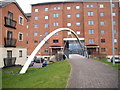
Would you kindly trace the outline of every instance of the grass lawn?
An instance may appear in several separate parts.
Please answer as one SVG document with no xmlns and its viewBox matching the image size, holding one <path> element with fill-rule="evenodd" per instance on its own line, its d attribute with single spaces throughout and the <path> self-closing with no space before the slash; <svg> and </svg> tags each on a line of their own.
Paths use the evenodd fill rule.
<svg viewBox="0 0 120 90">
<path fill-rule="evenodd" d="M 21 67 L 18 67 L 6 68 L 2 70 L 2 82 L 3 88 L 65 88 L 67 83 L 68 77 L 69 79 L 69 74 L 71 69 L 69 61 L 65 60 L 63 61 L 57 62 L 46 67 L 42 68 L 29 68 L 26 74 L 21 75 L 17 73 L 20 71 Z"/>
<path fill-rule="evenodd" d="M 113 67 L 113 63 L 111 62 L 106 61 L 106 60 L 95 59 L 93 60 L 99 61 L 111 66 L 116 69 L 119 70 L 120 70 L 120 64 L 116 63 Z"/>
</svg>

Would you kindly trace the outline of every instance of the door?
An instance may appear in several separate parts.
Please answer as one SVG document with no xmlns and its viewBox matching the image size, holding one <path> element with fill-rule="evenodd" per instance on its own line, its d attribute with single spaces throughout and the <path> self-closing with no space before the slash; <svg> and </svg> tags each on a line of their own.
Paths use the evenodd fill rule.
<svg viewBox="0 0 120 90">
<path fill-rule="evenodd" d="M 7 43 L 8 45 L 12 45 L 12 38 L 13 36 L 12 31 L 8 31 L 7 34 Z"/>
<path fill-rule="evenodd" d="M 11 27 L 13 18 L 13 13 L 9 12 L 8 13 L 8 25 L 10 25 Z"/>
<path fill-rule="evenodd" d="M 5 61 L 5 66 L 11 66 L 12 64 L 12 50 L 8 50 L 7 53 L 7 57 Z"/>
</svg>

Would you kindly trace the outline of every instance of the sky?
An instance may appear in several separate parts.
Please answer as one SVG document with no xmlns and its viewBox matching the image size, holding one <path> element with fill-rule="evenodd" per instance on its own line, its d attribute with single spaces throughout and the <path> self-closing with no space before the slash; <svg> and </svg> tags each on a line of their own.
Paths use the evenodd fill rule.
<svg viewBox="0 0 120 90">
<path fill-rule="evenodd" d="M 16 0 L 17 2 L 25 13 L 30 13 L 31 11 L 31 5 L 30 4 L 40 3 L 44 2 L 48 2 L 59 1 L 57 0 Z M 65 1 L 63 0 L 58 0 L 61 1 Z"/>
</svg>

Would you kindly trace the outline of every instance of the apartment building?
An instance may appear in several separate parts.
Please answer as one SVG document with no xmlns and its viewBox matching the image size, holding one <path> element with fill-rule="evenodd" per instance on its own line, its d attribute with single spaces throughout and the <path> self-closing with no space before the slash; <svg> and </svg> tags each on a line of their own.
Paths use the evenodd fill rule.
<svg viewBox="0 0 120 90">
<path fill-rule="evenodd" d="M 0 39 L 0 54 L 1 52 L 0 61 L 0 68 L 6 66 L 11 66 L 15 64 L 24 65 L 25 61 L 26 63 L 27 52 L 26 41 L 26 37 L 27 25 L 28 19 L 20 7 L 16 2 L 9 2 L 1 1 L 0 8 L 0 34 L 1 38 Z"/>
<path fill-rule="evenodd" d="M 111 11 L 111 7 L 110 2 L 82 2 L 84 1 L 78 2 L 71 2 L 68 1 L 64 2 L 52 2 L 42 3 L 32 4 L 32 12 L 31 14 L 29 27 L 27 37 L 29 37 L 27 41 L 28 47 L 28 55 L 30 55 L 35 48 L 43 38 L 56 29 L 61 28 L 69 28 L 75 31 L 79 37 L 79 39 L 85 46 L 90 54 L 94 53 L 105 54 L 109 56 L 113 55 L 112 54 L 112 28 Z M 59 50 L 63 49 L 65 44 L 64 41 L 69 41 L 69 43 L 75 40 L 76 40 L 74 36 L 71 36 L 71 32 L 67 32 L 65 31 L 63 32 L 59 32 L 52 36 L 46 43 L 39 51 L 37 54 L 38 56 L 40 55 L 44 56 L 48 55 L 54 54 Z M 119 42 L 120 38 L 119 36 L 120 30 L 118 27 L 119 22 L 118 24 L 119 14 L 119 3 L 117 2 L 113 2 L 112 4 L 113 14 L 112 12 L 113 17 L 114 33 L 115 37 L 114 41 L 115 45 L 115 53 L 116 55 L 120 55 Z"/>
</svg>

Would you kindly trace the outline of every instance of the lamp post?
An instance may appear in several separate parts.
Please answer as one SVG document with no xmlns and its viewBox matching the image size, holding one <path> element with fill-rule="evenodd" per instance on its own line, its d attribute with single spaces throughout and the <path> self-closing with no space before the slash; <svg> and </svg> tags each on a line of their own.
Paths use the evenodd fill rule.
<svg viewBox="0 0 120 90">
<path fill-rule="evenodd" d="M 112 49 L 113 61 L 113 65 L 115 65 L 115 50 L 114 45 L 115 47 L 114 42 L 114 30 L 113 21 L 113 17 L 112 13 L 113 11 L 112 4 L 112 0 L 110 0 L 111 12 L 111 16 L 112 28 Z"/>
</svg>

